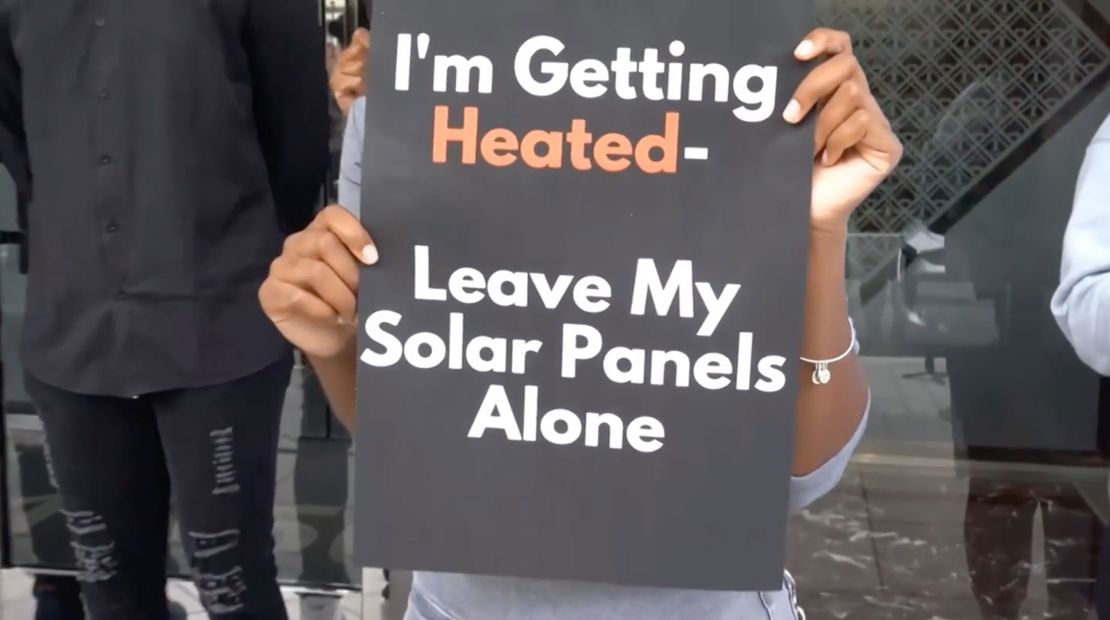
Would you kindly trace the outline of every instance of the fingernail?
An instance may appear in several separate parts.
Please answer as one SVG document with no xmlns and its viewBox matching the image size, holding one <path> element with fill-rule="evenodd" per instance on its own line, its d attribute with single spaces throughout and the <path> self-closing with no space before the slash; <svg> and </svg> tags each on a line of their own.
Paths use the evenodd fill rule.
<svg viewBox="0 0 1110 620">
<path fill-rule="evenodd" d="M 796 48 L 794 52 L 795 56 L 800 59 L 807 59 L 812 53 L 814 45 L 809 39 L 802 41 Z"/>
<path fill-rule="evenodd" d="M 367 265 L 375 265 L 379 258 L 378 251 L 374 245 L 367 245 L 362 250 L 361 260 Z"/>
<path fill-rule="evenodd" d="M 337 317 L 337 324 L 341 326 L 348 326 L 354 324 L 345 318 L 340 316 L 341 317 Z"/>
<path fill-rule="evenodd" d="M 825 150 L 822 154 L 821 160 L 823 165 L 829 165 L 829 154 L 827 150 Z"/>
<path fill-rule="evenodd" d="M 785 108 L 783 115 L 784 120 L 790 123 L 797 123 L 800 119 L 801 106 L 797 100 L 792 99 Z"/>
</svg>

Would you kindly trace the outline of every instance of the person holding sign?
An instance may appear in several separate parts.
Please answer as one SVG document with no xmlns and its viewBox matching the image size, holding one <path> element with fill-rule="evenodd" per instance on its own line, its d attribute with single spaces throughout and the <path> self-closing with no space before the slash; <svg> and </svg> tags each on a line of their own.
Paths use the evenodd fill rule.
<svg viewBox="0 0 1110 620">
<path fill-rule="evenodd" d="M 870 399 L 863 370 L 855 354 L 855 335 L 849 320 L 844 285 L 847 224 L 854 209 L 892 172 L 902 155 L 902 146 L 870 91 L 865 75 L 853 54 L 849 35 L 835 30 L 817 29 L 808 34 L 793 53 L 799 62 L 818 61 L 781 114 L 786 123 L 795 124 L 816 115 L 816 131 L 804 318 L 803 363 L 799 383 L 790 506 L 797 510 L 835 487 L 863 431 Z M 368 232 L 349 210 L 337 205 L 323 210 L 307 230 L 290 237 L 259 292 L 263 309 L 283 334 L 309 355 L 338 416 L 348 425 L 355 425 L 356 303 L 360 266 L 376 264 L 379 253 Z M 528 618 L 532 620 L 722 618 L 793 618 L 797 604 L 789 576 L 779 592 L 745 593 L 642 588 L 433 573 L 417 573 L 407 618 L 414 620 Z M 360 181 L 361 116 L 358 102 L 350 117 L 340 200 L 352 210 L 357 207 Z M 751 510 L 760 510 L 760 498 L 751 498 Z"/>
</svg>

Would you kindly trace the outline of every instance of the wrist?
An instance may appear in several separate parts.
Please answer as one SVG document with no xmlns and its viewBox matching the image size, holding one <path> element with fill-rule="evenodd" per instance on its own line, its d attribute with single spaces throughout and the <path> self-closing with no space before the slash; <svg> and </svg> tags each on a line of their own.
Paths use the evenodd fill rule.
<svg viewBox="0 0 1110 620">
<path fill-rule="evenodd" d="M 837 242 L 846 243 L 848 232 L 848 220 L 833 222 L 811 222 L 810 229 L 810 236 L 811 240 L 817 240 L 829 242 Z"/>
<path fill-rule="evenodd" d="M 809 237 L 807 262 L 808 266 L 808 281 L 812 284 L 816 282 L 827 282 L 831 286 L 834 281 L 837 287 L 843 287 L 847 266 L 847 230 L 815 230 L 811 229 Z"/>
<path fill-rule="evenodd" d="M 355 330 L 352 326 L 348 333 L 344 333 L 334 345 L 315 350 L 309 349 L 305 351 L 310 360 L 323 363 L 334 363 L 338 361 L 344 361 L 356 357 L 357 343 L 357 335 Z"/>
<path fill-rule="evenodd" d="M 839 228 L 825 228 L 811 227 L 809 235 L 809 246 L 811 256 L 816 255 L 845 255 L 848 237 L 847 226 Z"/>
</svg>

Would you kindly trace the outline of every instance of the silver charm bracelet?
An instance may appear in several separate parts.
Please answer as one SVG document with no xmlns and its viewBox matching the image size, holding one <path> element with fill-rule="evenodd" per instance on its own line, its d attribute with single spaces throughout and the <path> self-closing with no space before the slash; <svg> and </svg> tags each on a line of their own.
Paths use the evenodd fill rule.
<svg viewBox="0 0 1110 620">
<path fill-rule="evenodd" d="M 820 360 L 816 360 L 803 357 L 800 358 L 802 362 L 813 364 L 815 369 L 812 375 L 812 382 L 816 385 L 824 385 L 829 383 L 832 377 L 829 366 L 846 358 L 853 353 L 858 351 L 859 345 L 854 324 L 849 317 L 849 324 L 851 332 L 850 344 L 848 349 L 838 356 L 830 359 Z"/>
</svg>

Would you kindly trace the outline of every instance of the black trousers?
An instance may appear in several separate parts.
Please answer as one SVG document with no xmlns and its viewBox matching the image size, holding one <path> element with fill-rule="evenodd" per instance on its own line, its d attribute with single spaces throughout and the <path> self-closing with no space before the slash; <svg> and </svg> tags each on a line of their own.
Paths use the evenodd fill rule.
<svg viewBox="0 0 1110 620">
<path fill-rule="evenodd" d="M 85 599 L 93 620 L 164 620 L 168 614 L 165 591 L 168 527 L 171 496 L 193 577 L 206 610 L 214 620 L 253 618 L 283 620 L 287 617 L 276 580 L 273 527 L 277 443 L 282 406 L 291 371 L 292 357 L 288 356 L 257 373 L 225 384 L 124 398 L 78 395 L 27 377 L 27 389 L 40 410 Z"/>
</svg>

